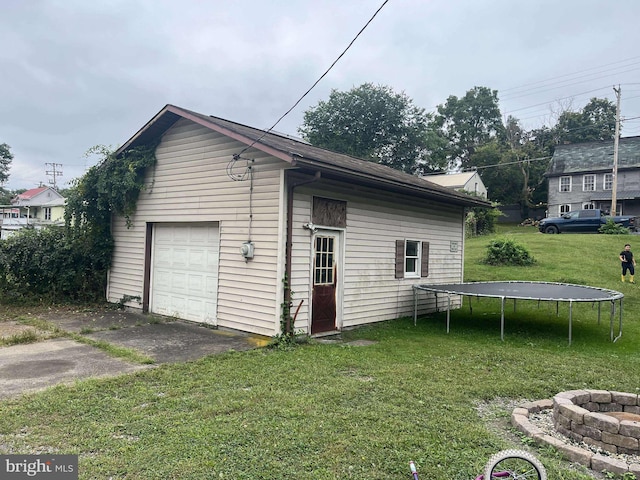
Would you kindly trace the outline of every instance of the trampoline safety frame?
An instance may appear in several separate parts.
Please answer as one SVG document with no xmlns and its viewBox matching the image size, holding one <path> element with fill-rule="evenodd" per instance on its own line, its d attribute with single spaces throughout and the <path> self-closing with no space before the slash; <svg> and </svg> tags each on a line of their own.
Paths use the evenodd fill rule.
<svg viewBox="0 0 640 480">
<path fill-rule="evenodd" d="M 450 332 L 451 295 L 469 297 L 469 306 L 471 315 L 473 309 L 471 303 L 472 297 L 500 298 L 501 312 L 500 326 L 501 330 L 501 340 L 504 341 L 505 314 L 505 303 L 507 299 L 513 299 L 515 312 L 517 300 L 556 301 L 556 314 L 559 315 L 559 302 L 569 303 L 569 319 L 568 334 L 569 346 L 572 342 L 573 303 L 598 302 L 598 325 L 601 321 L 601 303 L 610 301 L 610 338 L 613 343 L 622 337 L 623 315 L 623 294 L 616 291 L 595 287 L 563 283 L 518 281 L 503 281 L 501 282 L 465 282 L 453 284 L 435 284 L 413 285 L 414 305 L 414 326 L 417 325 L 418 309 L 418 297 L 420 291 L 430 292 L 435 295 L 435 312 L 439 312 L 438 294 L 447 294 L 446 333 Z M 618 334 L 614 337 L 614 321 L 616 314 L 616 299 L 619 303 L 618 313 L 619 317 Z M 563 292 L 577 294 L 573 297 L 556 295 L 552 293 Z M 526 290 L 537 290 L 538 295 L 528 295 Z"/>
</svg>

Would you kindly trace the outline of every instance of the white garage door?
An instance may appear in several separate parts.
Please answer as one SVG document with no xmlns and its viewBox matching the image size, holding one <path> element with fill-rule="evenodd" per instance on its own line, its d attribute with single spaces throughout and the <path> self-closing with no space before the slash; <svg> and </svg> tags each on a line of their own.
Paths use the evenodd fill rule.
<svg viewBox="0 0 640 480">
<path fill-rule="evenodd" d="M 216 325 L 219 242 L 219 229 L 217 223 L 196 223 L 194 224 L 156 224 L 153 233 L 153 252 L 150 310 L 155 313 Z"/>
</svg>

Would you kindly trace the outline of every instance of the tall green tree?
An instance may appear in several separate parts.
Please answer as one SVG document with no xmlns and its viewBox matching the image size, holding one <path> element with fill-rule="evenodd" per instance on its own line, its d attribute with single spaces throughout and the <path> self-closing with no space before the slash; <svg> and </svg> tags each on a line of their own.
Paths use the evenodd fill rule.
<svg viewBox="0 0 640 480">
<path fill-rule="evenodd" d="M 607 99 L 592 98 L 581 111 L 566 111 L 561 114 L 555 127 L 556 135 L 559 143 L 579 143 L 593 141 L 602 141 L 613 140 L 615 133 L 616 111 L 616 107 L 614 103 Z"/>
<path fill-rule="evenodd" d="M 471 158 L 477 148 L 494 141 L 501 141 L 504 137 L 504 127 L 502 123 L 498 100 L 498 91 L 476 86 L 467 92 L 464 97 L 449 96 L 444 105 L 438 106 L 438 112 L 434 118 L 433 125 L 446 139 L 446 145 L 442 154 L 446 159 L 450 167 L 461 167 L 465 169 L 472 166 Z"/>
<path fill-rule="evenodd" d="M 491 199 L 502 204 L 520 204 L 522 218 L 528 217 L 530 208 L 535 207 L 547 201 L 547 186 L 544 175 L 550 159 L 548 152 L 538 141 L 533 132 L 526 131 L 521 127 L 518 119 L 510 116 L 506 122 L 503 141 L 497 139 L 477 148 L 471 157 L 471 163 L 480 170 L 483 181 L 487 187 Z"/>
<path fill-rule="evenodd" d="M 438 164 L 431 156 L 433 147 L 442 148 L 438 143 L 441 139 L 436 132 L 429 130 L 429 123 L 431 119 L 424 109 L 414 105 L 412 100 L 405 93 L 397 93 L 387 86 L 376 86 L 369 82 L 345 92 L 333 89 L 328 100 L 322 101 L 305 112 L 303 124 L 298 130 L 304 139 L 314 145 L 357 157 L 377 162 L 408 173 L 426 173 L 442 169 L 443 164 Z"/>
<path fill-rule="evenodd" d="M 0 187 L 8 180 L 9 176 L 9 171 L 11 163 L 13 156 L 10 150 L 10 146 L 3 142 L 0 146 Z"/>
</svg>

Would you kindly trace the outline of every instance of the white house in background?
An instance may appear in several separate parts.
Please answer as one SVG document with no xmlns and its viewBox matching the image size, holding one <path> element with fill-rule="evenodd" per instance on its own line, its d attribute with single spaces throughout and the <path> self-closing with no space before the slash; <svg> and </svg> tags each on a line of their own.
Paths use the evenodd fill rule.
<svg viewBox="0 0 640 480">
<path fill-rule="evenodd" d="M 487 198 L 487 189 L 477 171 L 467 171 L 469 172 L 454 173 L 448 174 L 428 175 L 420 178 L 423 178 L 442 186 L 460 191 L 464 190 L 464 191 L 473 193 L 484 198 Z"/>
<path fill-rule="evenodd" d="M 0 206 L 0 238 L 5 239 L 17 231 L 28 226 L 32 226 L 38 228 L 49 225 L 60 225 L 64 224 L 65 198 L 52 188 L 48 187 L 40 187 L 28 190 L 18 195 L 12 200 L 10 205 Z"/>
<path fill-rule="evenodd" d="M 120 157 L 130 148 L 158 143 L 155 151 L 157 163 L 146 170 L 146 188 L 140 193 L 130 225 L 119 215 L 111 220 L 115 248 L 108 276 L 107 299 L 112 302 L 127 300 L 128 307 L 268 336 L 279 333 L 283 304 L 290 304 L 296 331 L 314 334 L 411 315 L 413 311 L 412 285 L 424 283 L 454 283 L 463 280 L 464 209 L 489 203 L 390 168 L 313 146 L 293 138 L 167 105 L 116 152 Z M 435 310 L 435 298 L 421 298 L 420 313 Z"/>
</svg>

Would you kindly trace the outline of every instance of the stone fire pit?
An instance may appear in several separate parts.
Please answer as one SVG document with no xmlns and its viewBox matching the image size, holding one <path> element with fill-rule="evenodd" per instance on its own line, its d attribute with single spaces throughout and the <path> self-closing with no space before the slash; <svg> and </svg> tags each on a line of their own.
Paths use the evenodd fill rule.
<svg viewBox="0 0 640 480">
<path fill-rule="evenodd" d="M 606 471 L 618 474 L 633 473 L 640 480 L 640 462 L 624 462 L 615 455 L 640 455 L 640 397 L 636 394 L 602 390 L 575 390 L 558 393 L 553 399 L 526 403 L 514 409 L 511 420 L 514 427 L 531 437 L 537 443 L 551 445 L 563 454 L 568 460 L 580 463 L 598 472 Z M 553 409 L 553 424 L 556 431 L 575 443 L 564 442 L 546 433 L 530 421 L 530 415 Z M 583 449 L 575 444 L 585 445 Z"/>
<path fill-rule="evenodd" d="M 553 398 L 553 411 L 554 425 L 557 431 L 578 442 L 582 442 L 612 453 L 622 453 L 634 455 L 640 454 L 640 407 L 638 403 L 638 395 L 628 393 L 594 390 L 562 392 Z"/>
</svg>

